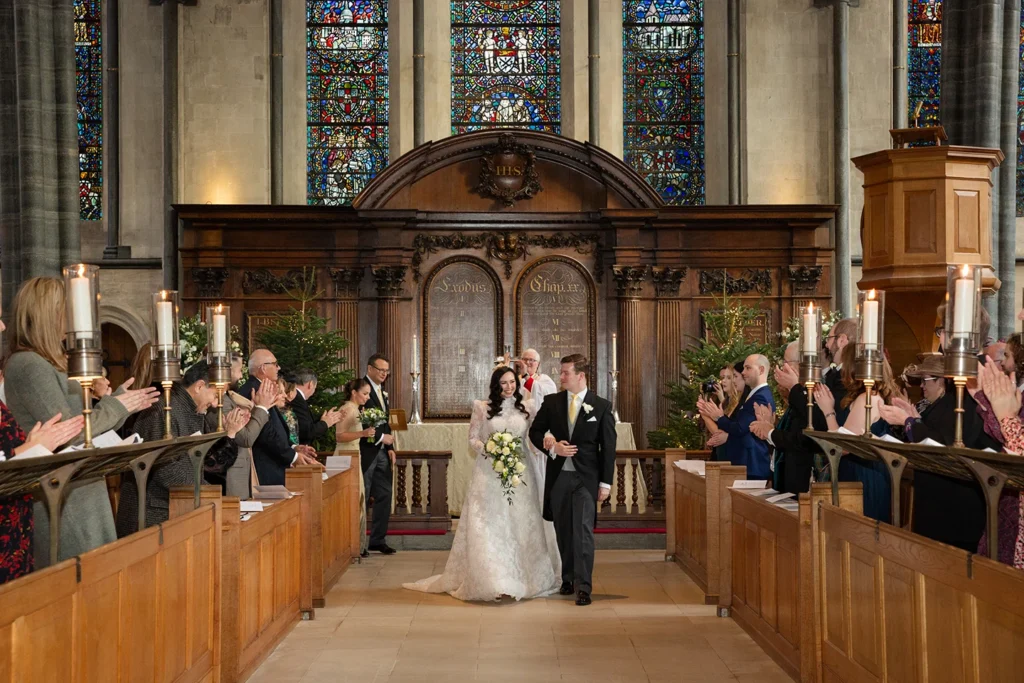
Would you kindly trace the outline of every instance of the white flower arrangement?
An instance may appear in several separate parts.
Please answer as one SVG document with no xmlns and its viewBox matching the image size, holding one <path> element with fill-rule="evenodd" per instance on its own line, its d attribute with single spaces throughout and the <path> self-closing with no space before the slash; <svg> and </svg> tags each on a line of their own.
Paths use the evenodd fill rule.
<svg viewBox="0 0 1024 683">
<path fill-rule="evenodd" d="M 204 359 L 207 343 L 207 325 L 203 322 L 201 314 L 197 313 L 195 316 L 179 318 L 179 340 L 182 368 L 189 368 L 197 362 Z M 231 326 L 230 335 L 231 339 L 229 345 L 231 352 L 241 353 L 240 343 L 236 340 L 239 336 L 238 326 Z M 243 374 L 245 374 L 245 366 L 243 362 Z"/>
<path fill-rule="evenodd" d="M 526 470 L 526 465 L 522 458 L 522 440 L 506 431 L 496 431 L 489 436 L 484 446 L 484 452 L 493 459 L 492 468 L 498 475 L 501 482 L 501 486 L 509 505 L 513 504 L 514 489 L 527 484 L 522 476 Z"/>
<path fill-rule="evenodd" d="M 386 412 L 379 408 L 366 408 L 360 412 L 360 423 L 365 428 L 376 428 L 388 423 L 388 416 Z M 374 437 L 366 437 L 367 443 L 374 443 Z"/>
<path fill-rule="evenodd" d="M 593 407 L 588 404 L 584 403 L 583 402 L 582 407 L 585 413 L 588 415 L 593 411 Z"/>
</svg>

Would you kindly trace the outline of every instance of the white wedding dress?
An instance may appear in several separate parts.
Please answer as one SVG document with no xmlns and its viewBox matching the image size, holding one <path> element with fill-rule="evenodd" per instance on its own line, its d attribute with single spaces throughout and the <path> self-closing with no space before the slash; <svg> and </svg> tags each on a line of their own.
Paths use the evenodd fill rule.
<svg viewBox="0 0 1024 683">
<path fill-rule="evenodd" d="M 470 425 L 469 444 L 478 454 L 476 466 L 444 573 L 403 586 L 408 589 L 431 593 L 448 593 L 461 600 L 492 601 L 506 595 L 518 600 L 551 594 L 560 587 L 561 565 L 552 523 L 543 520 L 540 498 L 533 489 L 542 483 L 546 456 L 537 453 L 529 444 L 528 430 L 536 411 L 531 400 L 523 401 L 529 417 L 517 409 L 513 398 L 504 399 L 501 412 L 491 420 L 487 418 L 488 401 L 475 401 Z M 507 431 L 522 439 L 527 467 L 523 476 L 526 486 L 514 489 L 513 504 L 509 505 L 489 458 L 482 455 L 484 442 L 494 431 Z"/>
</svg>

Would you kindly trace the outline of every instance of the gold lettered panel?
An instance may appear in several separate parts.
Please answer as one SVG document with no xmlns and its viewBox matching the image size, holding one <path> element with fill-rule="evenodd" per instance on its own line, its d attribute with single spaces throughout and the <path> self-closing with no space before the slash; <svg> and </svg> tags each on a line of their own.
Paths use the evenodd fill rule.
<svg viewBox="0 0 1024 683">
<path fill-rule="evenodd" d="M 761 310 L 755 317 L 742 327 L 742 334 L 746 342 L 756 344 L 769 344 L 772 338 L 771 329 L 771 311 Z M 705 316 L 710 313 L 721 315 L 722 309 L 700 310 L 701 338 L 710 343 L 717 344 L 724 344 L 723 340 L 718 339 L 718 335 L 713 328 L 708 326 Z"/>
<path fill-rule="evenodd" d="M 487 399 L 490 375 L 503 338 L 503 296 L 500 281 L 492 269 L 483 261 L 469 256 L 457 256 L 442 261 L 426 278 L 423 290 L 423 332 L 424 414 L 425 418 L 464 419 L 470 417 L 473 399 Z"/>
<path fill-rule="evenodd" d="M 535 348 L 541 357 L 541 372 L 549 375 L 557 382 L 562 357 L 575 353 L 585 354 L 590 360 L 593 376 L 597 377 L 596 358 L 596 290 L 592 277 L 582 264 L 571 258 L 560 256 L 546 256 L 535 261 L 524 269 L 517 280 L 515 293 L 517 354 L 528 348 Z"/>
<path fill-rule="evenodd" d="M 246 311 L 244 317 L 245 328 L 243 333 L 245 341 L 247 345 L 245 352 L 247 356 L 254 350 L 260 347 L 257 337 L 260 331 L 266 327 L 278 317 L 279 313 L 262 311 L 254 312 Z"/>
</svg>

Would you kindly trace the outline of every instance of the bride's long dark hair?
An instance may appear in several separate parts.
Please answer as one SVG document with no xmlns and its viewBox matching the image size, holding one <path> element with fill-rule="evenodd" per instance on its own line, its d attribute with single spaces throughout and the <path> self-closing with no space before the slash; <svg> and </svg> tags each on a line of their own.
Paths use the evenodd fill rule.
<svg viewBox="0 0 1024 683">
<path fill-rule="evenodd" d="M 502 391 L 500 383 L 503 376 L 508 373 L 513 373 L 516 383 L 516 388 L 513 396 L 515 400 L 515 407 L 525 415 L 529 415 L 522 402 L 521 386 L 519 377 L 509 366 L 499 366 L 493 372 L 490 381 L 489 396 L 488 419 L 492 419 L 498 415 L 501 411 L 503 402 Z"/>
</svg>

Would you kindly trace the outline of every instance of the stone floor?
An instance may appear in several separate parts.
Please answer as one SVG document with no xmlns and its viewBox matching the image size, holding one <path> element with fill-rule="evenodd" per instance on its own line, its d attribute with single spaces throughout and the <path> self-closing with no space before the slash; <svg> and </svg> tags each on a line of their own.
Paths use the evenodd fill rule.
<svg viewBox="0 0 1024 683">
<path fill-rule="evenodd" d="M 388 558 L 375 554 L 350 568 L 327 597 L 327 608 L 317 610 L 315 621 L 300 622 L 250 679 L 251 683 L 364 681 L 371 682 L 517 681 L 536 683 L 552 681 L 697 682 L 744 681 L 750 683 L 788 683 L 792 680 L 731 620 L 714 617 L 714 607 L 704 605 L 701 590 L 675 565 L 663 561 L 663 551 L 599 550 L 595 570 L 594 605 L 583 608 L 560 596 L 529 601 L 486 604 L 460 602 L 446 595 L 429 595 L 402 589 L 400 584 L 442 572 L 447 553 L 434 551 L 404 552 Z"/>
</svg>

